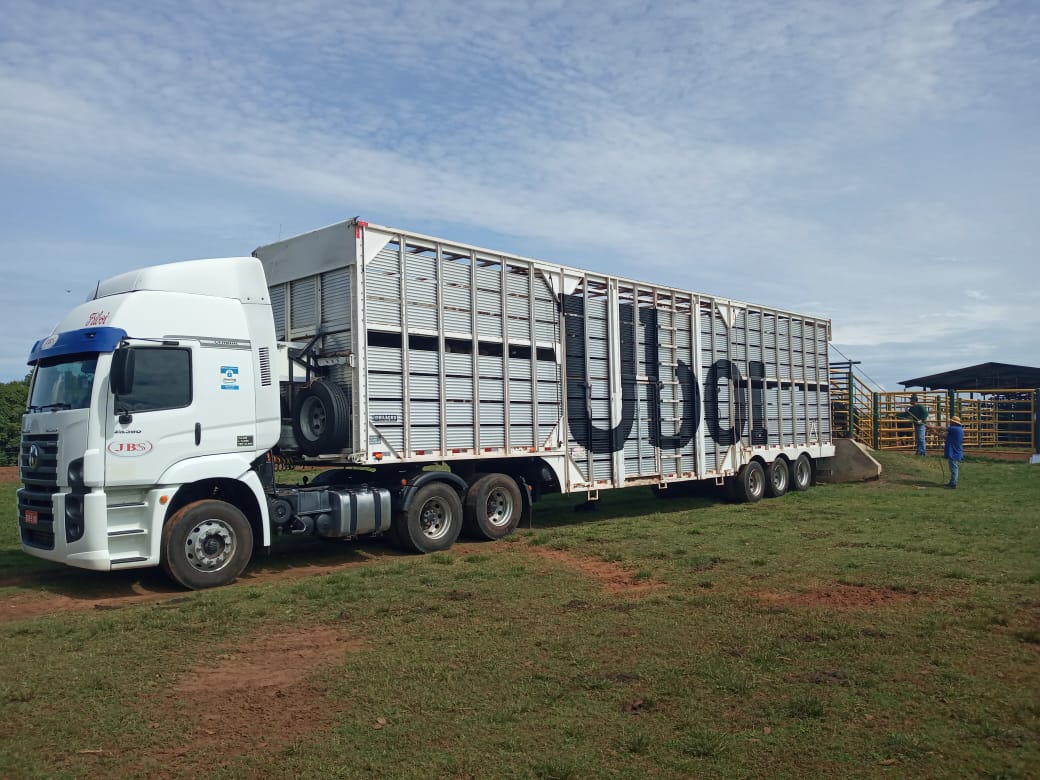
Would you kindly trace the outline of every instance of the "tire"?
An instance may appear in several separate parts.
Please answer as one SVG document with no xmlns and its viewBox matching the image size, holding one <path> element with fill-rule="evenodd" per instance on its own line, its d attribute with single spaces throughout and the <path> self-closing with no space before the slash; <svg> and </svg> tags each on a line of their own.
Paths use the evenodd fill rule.
<svg viewBox="0 0 1040 780">
<path fill-rule="evenodd" d="M 762 499 L 765 494 L 766 486 L 766 479 L 765 472 L 760 462 L 752 461 L 742 467 L 736 476 L 732 478 L 731 496 L 733 501 L 740 503 L 753 503 Z"/>
<path fill-rule="evenodd" d="M 803 491 L 808 489 L 813 483 L 813 472 L 812 463 L 807 455 L 803 454 L 790 464 L 790 472 L 789 489 L 792 491 Z"/>
<path fill-rule="evenodd" d="M 335 383 L 318 379 L 309 386 L 298 391 L 294 397 L 291 421 L 294 436 L 301 452 L 307 455 L 315 455 L 339 452 L 347 444 L 349 437 L 350 404 L 344 391 Z"/>
<path fill-rule="evenodd" d="M 777 457 L 765 470 L 766 474 L 766 495 L 771 498 L 777 498 L 782 496 L 788 492 L 790 481 L 790 469 L 787 460 L 781 457 Z"/>
<path fill-rule="evenodd" d="M 247 566 L 252 555 L 253 535 L 249 521 L 237 507 L 223 501 L 208 499 L 187 504 L 171 516 L 164 525 L 161 543 L 160 562 L 163 569 L 170 578 L 185 588 L 195 590 L 222 586 L 233 582 Z"/>
<path fill-rule="evenodd" d="M 409 509 L 396 514 L 391 530 L 399 547 L 409 552 L 426 553 L 449 549 L 459 536 L 463 522 L 463 508 L 461 500 L 455 490 L 445 482 L 431 482 L 420 488 L 415 495 Z"/>
<path fill-rule="evenodd" d="M 471 485 L 466 495 L 464 510 L 464 529 L 469 536 L 487 540 L 496 540 L 510 535 L 517 528 L 523 509 L 520 488 L 512 478 L 506 475 L 494 473 L 483 476 Z"/>
</svg>

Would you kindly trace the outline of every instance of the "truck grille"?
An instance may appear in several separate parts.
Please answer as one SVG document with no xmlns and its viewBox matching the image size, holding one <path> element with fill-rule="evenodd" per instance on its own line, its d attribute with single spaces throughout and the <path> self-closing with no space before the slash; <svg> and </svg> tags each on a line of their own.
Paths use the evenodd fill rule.
<svg viewBox="0 0 1040 780">
<path fill-rule="evenodd" d="M 58 436 L 54 434 L 24 436 L 21 443 L 19 462 L 21 480 L 25 486 L 17 492 L 20 531 L 22 542 L 27 545 L 43 549 L 54 549 L 53 512 L 52 495 L 58 491 L 57 480 Z M 36 523 L 26 523 L 27 512 L 36 512 Z"/>
</svg>

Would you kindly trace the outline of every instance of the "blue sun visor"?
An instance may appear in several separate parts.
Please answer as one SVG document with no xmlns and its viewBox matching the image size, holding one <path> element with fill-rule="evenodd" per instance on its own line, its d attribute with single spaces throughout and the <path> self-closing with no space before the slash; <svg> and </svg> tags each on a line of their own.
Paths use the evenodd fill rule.
<svg viewBox="0 0 1040 780">
<path fill-rule="evenodd" d="M 31 366 L 45 359 L 80 353 L 101 353 L 112 352 L 127 335 L 123 329 L 112 327 L 97 327 L 93 328 L 85 328 L 51 335 L 35 343 L 27 362 Z"/>
</svg>

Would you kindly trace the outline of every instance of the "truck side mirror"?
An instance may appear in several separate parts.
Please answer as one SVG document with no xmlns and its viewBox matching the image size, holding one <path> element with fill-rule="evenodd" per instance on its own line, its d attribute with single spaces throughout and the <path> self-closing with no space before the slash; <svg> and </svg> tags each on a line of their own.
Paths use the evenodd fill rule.
<svg viewBox="0 0 1040 780">
<path fill-rule="evenodd" d="M 119 346 L 113 354 L 110 376 L 110 387 L 114 395 L 126 395 L 132 391 L 134 381 L 135 353 L 133 349 L 127 346 Z"/>
</svg>

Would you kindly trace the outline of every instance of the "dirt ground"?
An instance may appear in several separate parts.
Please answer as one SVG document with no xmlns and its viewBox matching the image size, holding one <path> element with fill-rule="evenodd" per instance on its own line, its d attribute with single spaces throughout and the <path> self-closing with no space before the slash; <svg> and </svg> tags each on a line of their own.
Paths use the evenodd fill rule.
<svg viewBox="0 0 1040 780">
<path fill-rule="evenodd" d="M 172 716 L 190 723 L 182 744 L 162 750 L 149 758 L 161 768 L 162 776 L 204 774 L 240 755 L 273 753 L 332 726 L 347 705 L 324 696 L 322 689 L 307 680 L 319 669 L 341 663 L 346 654 L 364 649 L 365 641 L 344 635 L 336 626 L 317 626 L 259 635 L 236 647 L 227 647 L 215 658 L 208 658 L 196 668 L 181 676 L 159 700 L 146 702 L 146 714 Z"/>
</svg>

